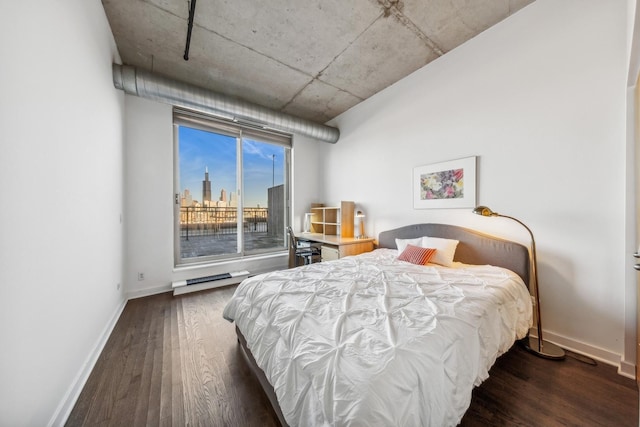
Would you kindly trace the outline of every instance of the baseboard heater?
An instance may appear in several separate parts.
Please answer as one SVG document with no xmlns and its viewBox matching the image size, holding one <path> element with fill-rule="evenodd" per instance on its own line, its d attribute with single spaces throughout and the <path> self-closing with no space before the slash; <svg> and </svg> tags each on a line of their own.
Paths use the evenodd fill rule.
<svg viewBox="0 0 640 427">
<path fill-rule="evenodd" d="M 250 275 L 249 271 L 244 270 L 234 272 L 224 273 L 202 277 L 179 281 L 173 282 L 172 285 L 174 296 L 191 292 L 199 291 L 216 287 L 239 283 Z"/>
</svg>

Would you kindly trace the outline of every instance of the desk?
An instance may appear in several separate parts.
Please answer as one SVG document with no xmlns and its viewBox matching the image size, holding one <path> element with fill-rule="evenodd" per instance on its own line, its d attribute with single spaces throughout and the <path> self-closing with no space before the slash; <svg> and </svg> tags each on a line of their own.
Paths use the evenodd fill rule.
<svg viewBox="0 0 640 427">
<path fill-rule="evenodd" d="M 364 238 L 342 237 L 335 235 L 327 235 L 320 233 L 295 233 L 296 237 L 301 240 L 305 240 L 322 244 L 322 261 L 333 259 L 337 259 L 345 256 L 354 255 L 366 252 L 372 251 L 374 247 L 374 238 Z"/>
</svg>

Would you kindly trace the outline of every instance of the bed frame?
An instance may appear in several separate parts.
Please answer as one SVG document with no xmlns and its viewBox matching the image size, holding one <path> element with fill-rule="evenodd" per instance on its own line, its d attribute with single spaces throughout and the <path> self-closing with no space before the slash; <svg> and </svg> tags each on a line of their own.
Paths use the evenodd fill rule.
<svg viewBox="0 0 640 427">
<path fill-rule="evenodd" d="M 425 223 L 410 225 L 387 231 L 381 232 L 378 241 L 378 247 L 396 249 L 395 238 L 406 239 L 427 236 L 459 240 L 453 260 L 469 264 L 483 265 L 487 264 L 507 268 L 519 275 L 529 288 L 530 260 L 528 248 L 520 244 L 454 225 Z M 288 426 L 278 403 L 275 392 L 262 370 L 257 365 L 253 356 L 246 345 L 246 340 L 238 328 L 236 326 L 236 331 L 241 349 L 251 369 L 256 376 L 270 401 L 280 422 L 284 427 Z"/>
</svg>

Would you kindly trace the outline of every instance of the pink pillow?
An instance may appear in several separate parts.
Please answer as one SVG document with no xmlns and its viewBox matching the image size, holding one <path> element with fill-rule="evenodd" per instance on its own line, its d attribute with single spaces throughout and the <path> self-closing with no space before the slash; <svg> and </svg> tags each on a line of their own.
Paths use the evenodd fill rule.
<svg viewBox="0 0 640 427">
<path fill-rule="evenodd" d="M 398 260 L 406 261 L 415 264 L 420 265 L 424 265 L 428 264 L 431 259 L 436 253 L 436 249 L 430 248 L 424 248 L 408 244 L 402 253 L 398 256 Z"/>
</svg>

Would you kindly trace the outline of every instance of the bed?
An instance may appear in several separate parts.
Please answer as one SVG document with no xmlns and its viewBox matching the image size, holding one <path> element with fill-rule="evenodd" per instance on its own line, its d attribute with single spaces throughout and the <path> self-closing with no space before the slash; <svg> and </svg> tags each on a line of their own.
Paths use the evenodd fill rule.
<svg viewBox="0 0 640 427">
<path fill-rule="evenodd" d="M 411 426 L 453 426 L 458 424 L 470 404 L 472 389 L 486 379 L 492 364 L 518 340 L 525 337 L 532 323 L 531 301 L 527 287 L 529 280 L 529 252 L 523 245 L 457 226 L 442 224 L 415 224 L 380 233 L 376 250 L 365 254 L 268 273 L 246 279 L 240 284 L 222 313 L 227 320 L 235 322 L 238 340 L 249 363 L 268 396 L 282 424 L 294 426 L 343 426 L 376 425 Z M 432 258 L 428 264 L 403 261 L 409 252 L 424 255 L 426 250 Z"/>
</svg>

